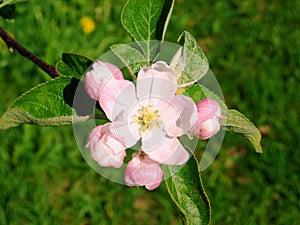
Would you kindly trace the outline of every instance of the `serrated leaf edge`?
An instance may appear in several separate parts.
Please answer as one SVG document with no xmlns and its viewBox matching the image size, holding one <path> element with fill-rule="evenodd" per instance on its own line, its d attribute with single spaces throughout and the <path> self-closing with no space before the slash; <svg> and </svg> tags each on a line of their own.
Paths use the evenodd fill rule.
<svg viewBox="0 0 300 225">
<path fill-rule="evenodd" d="M 86 121 L 91 117 L 89 116 L 74 116 L 76 115 L 70 116 L 63 116 L 50 118 L 42 119 L 36 118 L 31 115 L 27 112 L 21 109 L 17 108 L 13 108 L 8 110 L 4 113 L 0 119 L 0 128 L 1 130 L 5 130 L 9 128 L 18 126 L 22 124 L 32 124 L 44 126 L 52 126 L 65 125 L 77 123 Z M 5 123 L 2 124 L 3 119 L 7 119 L 6 117 L 12 118 L 17 115 L 18 117 L 22 117 L 24 122 L 19 122 L 11 120 L 10 125 L 5 125 Z"/>
<path fill-rule="evenodd" d="M 238 132 L 234 129 L 238 127 L 239 126 L 228 125 L 226 115 L 225 116 L 225 117 L 222 124 L 221 124 L 224 129 L 241 135 L 248 139 L 254 148 L 257 153 L 263 153 L 261 144 L 261 137 L 262 137 L 260 132 L 252 121 L 251 121 L 244 115 L 238 111 L 233 109 L 230 109 L 226 111 L 227 116 L 228 115 L 230 115 L 230 113 L 238 113 L 235 115 L 240 117 L 248 123 L 255 132 L 255 134 L 254 134 L 256 138 L 255 139 L 251 138 L 253 135 L 250 136 L 245 134 L 245 133 Z"/>
<path fill-rule="evenodd" d="M 22 112 L 23 118 L 29 122 L 27 122 L 28 124 L 45 125 L 43 126 L 50 125 L 64 125 L 74 123 L 82 122 L 87 120 L 91 117 L 89 116 L 78 116 L 74 115 L 70 116 L 62 116 L 50 118 L 42 119 L 33 117 L 32 115 L 22 109 L 18 108 L 19 107 L 14 107 L 14 104 L 20 99 L 29 93 L 42 86 L 46 85 L 46 84 L 51 82 L 56 81 L 59 79 L 68 78 L 72 79 L 74 77 L 68 76 L 63 76 L 52 79 L 43 83 L 41 83 L 32 88 L 28 90 L 22 94 L 17 98 L 15 100 L 8 108 L 0 118 L 0 129 L 4 130 L 10 128 L 10 127 L 14 127 L 26 123 L 21 123 L 15 122 L 14 121 L 15 125 L 9 126 L 1 126 L 1 122 L 8 116 L 10 112 L 17 113 Z M 68 106 L 71 110 L 73 110 L 72 107 Z M 59 122 L 60 119 L 63 122 Z"/>
<path fill-rule="evenodd" d="M 197 166 L 197 170 L 199 175 L 198 178 L 200 183 L 201 189 L 202 187 L 203 192 L 202 192 L 207 202 L 208 209 L 209 213 L 209 220 L 207 224 L 208 225 L 211 223 L 211 208 L 210 201 L 208 197 L 206 192 L 205 191 L 203 183 L 201 176 L 200 168 L 197 160 L 194 154 L 192 152 L 191 154 L 192 156 L 195 161 Z M 167 188 L 167 190 L 171 198 L 175 204 L 179 209 L 181 213 L 185 216 L 185 219 L 187 216 L 185 210 L 182 209 L 182 208 L 177 201 L 173 196 L 173 194 L 172 194 L 169 186 L 167 182 L 165 180 L 165 184 Z M 171 177 L 167 178 L 164 180 L 171 179 L 173 180 L 174 178 L 173 174 L 170 169 L 171 166 L 166 166 L 171 174 L 172 174 Z M 190 158 L 189 160 L 191 160 Z M 189 225 L 188 223 L 187 225 Z M 177 195 L 177 192 L 176 193 Z"/>
</svg>

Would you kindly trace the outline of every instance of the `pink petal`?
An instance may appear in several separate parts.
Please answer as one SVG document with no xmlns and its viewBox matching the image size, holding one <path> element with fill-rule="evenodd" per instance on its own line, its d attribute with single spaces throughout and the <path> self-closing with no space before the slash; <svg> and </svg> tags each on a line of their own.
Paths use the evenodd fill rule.
<svg viewBox="0 0 300 225">
<path fill-rule="evenodd" d="M 218 102 L 212 99 L 208 98 L 202 100 L 196 104 L 197 108 L 198 118 L 197 123 L 189 130 L 190 134 L 195 135 L 196 135 L 201 139 L 207 139 L 211 137 L 217 133 L 220 129 L 220 123 L 219 121 L 222 117 L 221 112 L 221 108 Z"/>
<path fill-rule="evenodd" d="M 176 120 L 175 123 L 169 123 L 166 127 L 167 132 L 169 136 L 173 137 L 177 137 L 181 136 L 187 132 L 197 121 L 197 113 L 196 106 L 192 99 L 191 98 L 186 96 L 181 95 L 179 96 L 174 96 L 173 100 L 172 101 L 172 105 L 176 110 L 176 111 L 179 115 Z"/>
<path fill-rule="evenodd" d="M 153 190 L 159 186 L 162 180 L 163 174 L 163 172 L 158 163 L 152 160 L 146 155 L 142 153 L 142 156 L 141 154 L 134 156 L 133 157 L 126 167 L 124 179 L 128 186 L 144 186 L 149 190 Z"/>
<path fill-rule="evenodd" d="M 142 149 L 144 149 L 148 151 L 155 149 L 164 141 L 166 134 L 165 130 L 158 127 L 153 127 L 153 128 L 144 132 L 141 132 L 142 144 Z"/>
<path fill-rule="evenodd" d="M 118 139 L 122 140 L 122 141 L 128 149 L 129 148 L 135 145 L 140 138 L 139 128 L 138 128 L 137 124 L 132 123 L 128 120 L 123 119 L 119 121 L 113 121 L 112 126 L 112 131 L 117 138 L 118 136 Z"/>
<path fill-rule="evenodd" d="M 204 122 L 199 124 L 199 131 L 198 135 L 200 139 L 207 139 L 211 137 L 217 133 L 220 129 L 220 125 L 219 120 L 217 117 L 213 117 L 212 119 L 209 119 Z"/>
<path fill-rule="evenodd" d="M 163 99 L 155 98 L 152 97 L 150 103 L 154 105 L 157 110 L 158 108 L 158 113 L 161 117 L 162 127 L 166 130 L 168 135 L 172 137 L 177 137 L 181 136 L 187 132 L 197 121 L 197 113 L 196 106 L 192 99 L 186 96 L 174 96 L 171 101 Z M 147 99 L 143 100 L 145 101 L 141 101 L 143 105 L 144 103 Z"/>
<path fill-rule="evenodd" d="M 96 161 L 100 166 L 104 167 L 115 168 L 119 168 L 122 166 L 124 158 L 126 155 L 125 151 L 123 151 L 118 154 L 113 154 L 110 148 L 104 144 L 98 144 L 95 149 L 91 149 L 91 155 L 92 159 Z"/>
<path fill-rule="evenodd" d="M 197 108 L 198 116 L 198 122 L 201 122 L 199 123 L 206 121 L 206 120 L 211 118 L 214 116 L 221 117 L 221 109 L 218 102 L 212 99 L 208 98 L 202 100 L 196 104 Z"/>
<path fill-rule="evenodd" d="M 97 71 L 104 67 L 105 68 L 109 69 L 113 75 L 114 77 L 115 78 L 119 80 L 123 80 L 124 78 L 122 73 L 118 67 L 110 63 L 98 60 L 93 64 L 93 69 Z"/>
<path fill-rule="evenodd" d="M 164 141 L 156 148 L 154 149 L 142 149 L 151 159 L 161 164 L 174 165 L 181 165 L 187 161 L 189 157 L 189 154 L 184 148 L 178 140 L 177 138 L 171 138 L 165 137 Z"/>
<path fill-rule="evenodd" d="M 98 100 L 101 89 L 102 89 L 102 85 L 110 79 L 112 78 L 120 80 L 124 80 L 122 73 L 117 67 L 109 63 L 104 62 L 97 60 L 91 67 L 90 71 L 88 71 L 85 75 L 85 88 L 90 97 L 96 100 Z"/>
<path fill-rule="evenodd" d="M 99 102 L 101 107 L 105 113 L 108 119 L 112 121 L 117 119 L 118 116 L 123 113 L 130 108 L 132 104 L 136 101 L 135 88 L 135 87 L 132 82 L 131 82 L 127 80 L 119 80 L 112 78 L 102 85 L 102 89 L 99 93 Z"/>
<path fill-rule="evenodd" d="M 122 166 L 124 157 L 126 156 L 124 144 L 118 139 L 114 136 L 110 130 L 111 128 L 111 123 L 106 123 L 108 124 L 101 125 L 94 128 L 89 135 L 87 145 L 86 143 L 86 148 L 90 148 L 91 156 L 100 166 L 118 168 Z"/>
<path fill-rule="evenodd" d="M 175 104 L 173 104 L 171 100 L 162 99 L 160 98 L 156 98 L 152 97 L 150 100 L 146 99 L 144 101 L 140 101 L 142 104 L 146 104 L 143 102 L 150 102 L 150 104 L 154 105 L 155 109 L 157 109 L 160 116 L 160 120 L 161 124 L 160 126 L 162 129 L 166 129 L 168 135 L 173 136 L 171 137 L 180 136 L 182 133 L 182 129 L 176 125 L 177 120 L 180 118 L 180 114 L 182 109 L 178 109 Z"/>
<path fill-rule="evenodd" d="M 177 88 L 177 80 L 175 75 L 172 69 L 164 62 L 156 62 L 150 67 L 144 67 L 139 71 L 137 79 L 137 95 L 140 100 L 146 97 L 158 97 L 162 99 L 172 99 L 176 92 Z"/>
</svg>

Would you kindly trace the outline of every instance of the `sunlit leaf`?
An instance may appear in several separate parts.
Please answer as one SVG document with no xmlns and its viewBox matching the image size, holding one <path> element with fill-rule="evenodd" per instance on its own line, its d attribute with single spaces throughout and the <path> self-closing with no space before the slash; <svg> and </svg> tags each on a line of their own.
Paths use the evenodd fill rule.
<svg viewBox="0 0 300 225">
<path fill-rule="evenodd" d="M 89 117 L 88 115 L 80 116 L 73 115 L 74 111 L 71 104 L 72 102 L 73 92 L 69 88 L 75 78 L 69 77 L 60 77 L 39 85 L 31 89 L 20 96 L 4 114 L 0 119 L 0 129 L 6 129 L 23 124 L 52 125 L 64 125 L 87 120 Z M 82 104 L 86 104 L 85 100 Z M 90 108 L 93 106 L 90 103 Z"/>
<path fill-rule="evenodd" d="M 154 42 L 149 40 L 163 40 L 168 24 L 171 14 L 174 3 L 174 0 L 128 0 L 124 6 L 121 16 L 121 21 L 125 29 L 131 36 L 135 41 L 137 41 L 141 49 L 142 53 L 146 56 L 148 61 L 150 61 L 151 53 L 156 52 L 152 50 L 158 47 Z"/>
<path fill-rule="evenodd" d="M 185 30 L 180 36 L 177 42 L 182 46 L 177 52 L 173 58 L 170 65 L 174 70 L 177 77 L 179 86 L 183 87 L 188 86 L 194 83 L 200 79 L 208 72 L 209 66 L 208 61 L 202 50 L 192 35 Z"/>
<path fill-rule="evenodd" d="M 227 110 L 225 114 L 225 118 L 224 123 L 225 121 L 225 129 L 242 135 L 247 138 L 258 153 L 262 153 L 262 148 L 260 143 L 261 139 L 261 134 L 260 132 L 252 122 L 246 117 L 242 114 L 236 110 Z"/>
<path fill-rule="evenodd" d="M 163 166 L 164 173 L 165 177 L 170 177 L 165 180 L 167 189 L 172 199 L 179 209 L 182 215 L 183 219 L 185 225 L 206 225 L 210 223 L 211 215 L 211 209 L 209 200 L 205 192 L 202 182 L 198 163 L 193 154 L 185 166 L 178 171 L 178 166 Z"/>
<path fill-rule="evenodd" d="M 134 39 L 135 41 L 156 40 L 163 40 L 171 14 L 174 3 L 174 0 L 128 0 L 123 9 L 121 16 L 121 20 L 124 27 L 127 31 Z"/>
</svg>

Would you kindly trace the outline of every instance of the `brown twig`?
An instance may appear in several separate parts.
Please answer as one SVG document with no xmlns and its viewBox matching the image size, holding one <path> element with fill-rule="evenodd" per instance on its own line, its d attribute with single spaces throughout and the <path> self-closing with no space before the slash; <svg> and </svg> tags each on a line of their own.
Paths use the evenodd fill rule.
<svg viewBox="0 0 300 225">
<path fill-rule="evenodd" d="M 59 75 L 57 72 L 55 67 L 51 65 L 48 64 L 37 56 L 32 53 L 15 40 L 6 32 L 4 31 L 2 27 L 0 27 L 0 36 L 9 48 L 18 52 L 19 54 L 28 59 L 38 66 L 49 75 L 53 78 L 59 77 Z"/>
</svg>

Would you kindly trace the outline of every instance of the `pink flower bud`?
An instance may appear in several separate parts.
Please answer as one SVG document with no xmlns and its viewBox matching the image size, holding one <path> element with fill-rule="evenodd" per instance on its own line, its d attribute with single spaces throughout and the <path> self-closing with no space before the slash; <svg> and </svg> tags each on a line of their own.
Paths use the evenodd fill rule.
<svg viewBox="0 0 300 225">
<path fill-rule="evenodd" d="M 89 135 L 88 139 L 88 143 L 86 144 L 86 148 L 90 148 L 91 153 L 91 157 L 101 166 L 106 167 L 118 168 L 122 166 L 123 160 L 126 155 L 125 148 L 124 144 L 111 132 L 111 123 L 106 123 L 106 124 L 98 126 L 93 129 Z"/>
<path fill-rule="evenodd" d="M 145 153 L 140 153 L 142 154 L 135 155 L 132 159 L 128 164 L 125 171 L 125 182 L 130 186 L 144 186 L 149 190 L 153 190 L 157 188 L 160 184 L 162 180 L 163 172 L 158 163 L 150 159 Z"/>
<path fill-rule="evenodd" d="M 198 117 L 197 123 L 191 128 L 190 132 L 197 135 L 201 139 L 207 139 L 211 137 L 217 133 L 220 129 L 220 124 L 219 120 L 222 118 L 220 106 L 218 102 L 212 99 L 208 98 L 202 100 L 196 104 L 197 109 Z"/>
<path fill-rule="evenodd" d="M 90 70 L 85 74 L 85 88 L 90 97 L 96 100 L 98 100 L 99 96 L 100 93 L 103 85 L 111 79 L 124 80 L 123 74 L 122 73 L 117 66 L 114 65 L 109 63 L 98 60 L 92 65 Z"/>
</svg>

